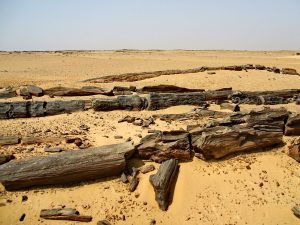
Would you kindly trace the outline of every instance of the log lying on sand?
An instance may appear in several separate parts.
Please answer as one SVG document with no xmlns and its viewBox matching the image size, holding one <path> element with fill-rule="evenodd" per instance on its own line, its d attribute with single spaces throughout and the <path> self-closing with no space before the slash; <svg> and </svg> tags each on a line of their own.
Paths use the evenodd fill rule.
<svg viewBox="0 0 300 225">
<path fill-rule="evenodd" d="M 91 216 L 87 216 L 79 215 L 79 213 L 76 209 L 68 208 L 57 208 L 55 209 L 42 209 L 40 213 L 40 217 L 44 219 L 55 220 L 67 220 L 85 222 L 89 222 L 93 219 L 92 218 Z"/>
<path fill-rule="evenodd" d="M 0 146 L 6 145 L 10 145 L 17 144 L 20 142 L 20 138 L 16 136 L 0 136 Z"/>
<path fill-rule="evenodd" d="M 233 93 L 231 97 L 231 99 L 234 103 L 245 104 L 270 105 L 281 104 L 285 104 L 289 102 L 289 99 L 300 93 L 300 89 L 285 89 L 287 90 L 267 91 L 248 92 L 244 92 L 238 91 Z"/>
<path fill-rule="evenodd" d="M 16 90 L 13 88 L 7 87 L 9 88 L 4 88 L 0 89 L 0 99 L 5 98 L 9 98 L 16 97 L 17 95 Z"/>
<path fill-rule="evenodd" d="M 206 71 L 221 70 L 239 71 L 246 70 L 244 71 L 251 70 L 265 70 L 270 72 L 279 73 L 280 73 L 281 69 L 274 67 L 268 67 L 261 65 L 257 65 L 247 64 L 245 65 L 224 66 L 214 67 L 200 67 L 191 69 L 177 70 L 170 70 L 156 71 L 144 72 L 128 73 L 112 75 L 105 76 L 84 80 L 83 82 L 105 83 L 114 82 L 131 82 L 153 78 L 164 75 L 186 74 L 191 73 L 197 73 Z M 287 68 L 286 68 L 281 72 L 284 74 L 290 74 L 294 75 L 298 74 L 296 70 Z"/>
<path fill-rule="evenodd" d="M 15 160 L 0 166 L 0 182 L 4 185 L 7 190 L 15 190 L 35 186 L 71 183 L 117 175 L 121 173 L 125 169 L 126 163 L 125 159 L 131 156 L 135 150 L 131 143 L 127 142 L 128 143 L 110 145 L 83 150 L 69 151 L 58 154 L 21 160 Z"/>
<path fill-rule="evenodd" d="M 98 95 L 106 95 L 111 96 L 113 95 L 112 90 L 106 90 L 98 87 L 90 86 L 85 86 L 81 88 L 76 88 L 60 87 L 56 87 L 50 88 L 45 90 L 45 94 L 51 96 L 79 96 Z"/>
<path fill-rule="evenodd" d="M 165 93 L 172 93 L 189 92 L 202 92 L 206 90 L 202 89 L 192 89 L 180 87 L 172 85 L 157 85 L 155 86 L 145 86 L 136 90 L 138 91 L 136 92 L 141 93 L 150 93 L 154 92 Z"/>
<path fill-rule="evenodd" d="M 68 113 L 78 111 L 84 111 L 85 107 L 87 101 L 81 100 L 74 100 L 70 101 L 59 101 L 47 102 L 37 101 L 33 102 L 29 101 L 21 102 L 10 102 L 0 103 L 0 119 L 21 118 L 33 117 L 37 117 L 49 115 L 55 115 L 64 113 Z"/>
<path fill-rule="evenodd" d="M 218 159 L 233 153 L 245 151 L 256 150 L 264 149 L 282 143 L 283 134 L 281 130 L 271 126 L 266 129 L 251 128 L 240 125 L 237 125 L 232 127 L 224 127 L 220 126 L 211 128 L 207 128 L 202 131 L 200 135 L 192 135 L 192 146 L 195 151 L 200 153 L 207 159 L 213 158 Z"/>
<path fill-rule="evenodd" d="M 171 200 L 170 198 L 172 195 L 171 191 L 176 182 L 178 170 L 179 168 L 178 161 L 174 159 L 170 159 L 162 163 L 158 171 L 155 175 L 151 175 L 149 179 L 155 191 L 155 198 L 161 210 L 166 211 L 168 207 Z"/>
<path fill-rule="evenodd" d="M 178 159 L 184 161 L 191 159 L 190 143 L 189 134 L 185 131 L 178 130 L 180 131 L 169 131 L 153 133 L 148 135 L 141 139 L 140 144 L 136 148 L 138 156 L 143 159 L 150 159 L 154 161 L 159 163 L 172 158 Z"/>
<path fill-rule="evenodd" d="M 137 96 L 118 96 L 117 98 L 109 99 L 97 99 L 92 102 L 93 109 L 96 111 L 103 111 L 122 110 L 141 110 L 146 108 L 147 106 L 147 102 L 146 98 Z"/>
<path fill-rule="evenodd" d="M 296 114 L 294 115 L 290 115 L 285 125 L 285 135 L 289 136 L 290 135 L 300 135 L 300 114 Z"/>
<path fill-rule="evenodd" d="M 163 114 L 153 115 L 154 118 L 158 118 L 163 121 L 169 122 L 174 121 L 193 120 L 195 120 L 207 117 L 220 118 L 224 117 L 229 115 L 229 113 L 224 112 L 216 111 L 205 109 L 196 109 L 191 112 L 178 114 Z"/>
<path fill-rule="evenodd" d="M 29 96 L 27 97 L 34 96 L 39 97 L 44 95 L 44 93 L 43 89 L 37 86 L 33 85 L 24 85 L 26 86 L 21 86 L 18 91 L 18 94 L 21 96 Z"/>
</svg>

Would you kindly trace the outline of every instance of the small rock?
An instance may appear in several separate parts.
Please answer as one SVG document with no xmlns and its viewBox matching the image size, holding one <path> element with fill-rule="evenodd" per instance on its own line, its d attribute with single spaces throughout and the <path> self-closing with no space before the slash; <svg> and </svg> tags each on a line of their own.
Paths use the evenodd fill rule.
<svg viewBox="0 0 300 225">
<path fill-rule="evenodd" d="M 97 224 L 98 225 L 111 225 L 111 223 L 109 221 L 105 220 L 100 220 L 102 221 L 98 221 Z"/>
<path fill-rule="evenodd" d="M 212 75 L 216 74 L 216 72 L 207 72 L 207 74 Z"/>
<path fill-rule="evenodd" d="M 143 120 L 139 118 L 137 119 L 132 123 L 137 126 L 142 126 L 143 124 Z"/>
<path fill-rule="evenodd" d="M 115 135 L 114 138 L 117 139 L 122 139 L 124 137 L 120 135 Z"/>
<path fill-rule="evenodd" d="M 78 127 L 80 128 L 78 129 L 83 130 L 87 131 L 91 128 L 85 124 L 83 124 Z"/>
<path fill-rule="evenodd" d="M 140 134 L 136 135 L 140 138 L 142 138 L 142 135 Z"/>
<path fill-rule="evenodd" d="M 84 143 L 83 142 L 80 138 L 76 138 L 74 142 L 75 145 L 79 147 L 80 146 Z"/>
<path fill-rule="evenodd" d="M 23 195 L 22 198 L 22 202 L 26 202 L 28 199 L 29 198 L 25 195 Z"/>
<path fill-rule="evenodd" d="M 134 192 L 136 189 L 139 183 L 139 179 L 137 177 L 133 177 L 130 183 L 129 190 L 130 192 Z"/>
<path fill-rule="evenodd" d="M 259 185 L 259 187 L 263 187 L 264 184 L 261 182 Z"/>
<path fill-rule="evenodd" d="M 247 164 L 246 169 L 251 170 L 251 168 L 249 164 L 248 166 Z"/>
<path fill-rule="evenodd" d="M 150 222 L 150 225 L 155 225 L 156 224 L 156 220 L 154 219 L 153 218 Z"/>
<path fill-rule="evenodd" d="M 149 165 L 145 165 L 140 168 L 140 172 L 144 174 L 152 171 L 155 170 L 155 166 L 151 164 Z"/>
<path fill-rule="evenodd" d="M 46 152 L 53 153 L 65 151 L 63 149 L 59 147 L 51 148 L 45 147 L 44 150 Z"/>
<path fill-rule="evenodd" d="M 300 218 L 300 207 L 298 206 L 294 206 L 292 209 L 293 212 L 296 217 Z"/>
<path fill-rule="evenodd" d="M 145 201 L 144 200 L 143 205 L 147 205 L 147 202 Z"/>
<path fill-rule="evenodd" d="M 121 178 L 120 178 L 123 183 L 128 183 L 129 182 L 125 173 L 122 173 Z"/>
<path fill-rule="evenodd" d="M 130 137 L 129 136 L 126 140 L 126 142 L 128 142 L 132 141 L 132 138 Z"/>
<path fill-rule="evenodd" d="M 27 214 L 23 213 L 20 218 L 19 221 L 24 221 L 26 215 Z"/>
<path fill-rule="evenodd" d="M 134 197 L 135 195 L 135 198 L 137 198 L 141 195 L 139 193 L 135 193 Z"/>
</svg>

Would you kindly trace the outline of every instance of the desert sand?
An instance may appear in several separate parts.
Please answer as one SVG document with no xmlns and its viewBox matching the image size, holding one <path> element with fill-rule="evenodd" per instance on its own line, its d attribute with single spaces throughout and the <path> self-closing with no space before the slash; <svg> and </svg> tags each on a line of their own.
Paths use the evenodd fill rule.
<svg viewBox="0 0 300 225">
<path fill-rule="evenodd" d="M 63 224 L 81 224 L 78 222 L 45 220 L 38 217 L 42 208 L 55 208 L 63 206 L 79 210 L 81 214 L 93 216 L 93 221 L 88 224 L 96 224 L 98 220 L 107 219 L 113 224 L 149 224 L 154 219 L 157 224 L 192 224 L 206 225 L 244 224 L 285 225 L 300 224 L 300 220 L 292 214 L 291 208 L 300 203 L 300 164 L 286 154 L 287 145 L 267 151 L 238 154 L 218 161 L 204 161 L 195 157 L 189 162 L 180 163 L 180 169 L 171 204 L 166 212 L 160 210 L 155 200 L 154 190 L 149 182 L 149 176 L 157 171 L 160 164 L 134 159 L 129 162 L 133 165 L 152 164 L 156 167 L 155 171 L 140 175 L 140 182 L 135 192 L 129 193 L 127 185 L 122 183 L 118 177 L 97 180 L 71 185 L 53 186 L 10 192 L 0 186 L 0 224 L 6 225 L 23 224 L 27 225 L 38 224 L 52 225 Z M 185 69 L 206 66 L 219 66 L 249 64 L 260 64 L 272 67 L 289 67 L 300 71 L 300 57 L 291 51 L 270 52 L 225 51 L 133 51 L 37 52 L 0 52 L 0 87 L 16 87 L 27 84 L 33 84 L 45 88 L 57 86 L 80 87 L 88 84 L 80 82 L 85 79 L 120 73 L 150 71 L 172 69 Z M 132 115 L 142 118 L 161 113 L 180 113 L 187 112 L 195 108 L 194 106 L 177 106 L 157 111 L 125 111 L 95 112 L 91 110 L 46 117 L 5 120 L 0 120 L 0 135 L 17 135 L 21 136 L 34 135 L 45 137 L 77 133 L 84 141 L 87 146 L 98 146 L 123 142 L 130 137 L 136 145 L 141 138 L 148 134 L 148 129 L 162 130 L 186 129 L 187 124 L 206 124 L 210 119 L 204 119 L 168 123 L 157 120 L 147 129 L 127 123 L 118 123 L 118 120 L 127 115 Z M 188 88 L 201 88 L 210 90 L 232 86 L 233 90 L 256 91 L 300 88 L 300 76 L 286 75 L 254 70 L 255 71 L 217 71 L 212 76 L 205 72 L 164 76 L 133 82 L 96 83 L 91 85 L 107 88 L 133 85 L 139 87 L 146 85 L 163 84 L 175 85 Z M 45 144 L 35 145 L 19 145 L 0 147 L 0 153 L 12 153 L 18 159 L 50 154 L 43 151 Z M 300 113 L 300 106 L 293 104 L 271 106 L 274 107 L 285 107 L 291 111 Z M 55 97 L 55 99 L 91 99 L 97 96 L 87 96 L 85 97 Z M 58 145 L 69 150 L 78 148 L 74 145 L 62 143 Z M 247 110 L 257 107 L 252 105 L 241 105 L 241 110 Z M 87 125 L 90 130 L 79 130 L 81 124 Z M 21 101 L 22 97 L 15 97 L 6 101 Z M 289 143 L 293 137 L 284 137 L 284 142 Z M 53 100 L 47 95 L 37 99 Z M 23 213 L 27 215 L 21 223 L 19 219 Z M 210 109 L 220 110 L 217 105 L 211 105 Z M 122 135 L 123 139 L 115 139 L 114 135 Z M 28 197 L 27 201 L 21 202 L 24 195 Z"/>
</svg>

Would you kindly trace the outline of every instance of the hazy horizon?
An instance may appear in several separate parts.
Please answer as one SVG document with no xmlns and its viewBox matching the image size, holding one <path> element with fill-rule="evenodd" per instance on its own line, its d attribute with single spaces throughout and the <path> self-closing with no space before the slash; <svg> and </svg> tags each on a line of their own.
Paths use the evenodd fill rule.
<svg viewBox="0 0 300 225">
<path fill-rule="evenodd" d="M 0 0 L 0 51 L 43 51 L 76 50 L 120 50 L 124 49 L 135 50 L 233 50 L 260 51 L 283 51 L 287 50 L 296 51 L 300 50 L 300 0 L 267 0 L 263 1 L 255 0 L 231 0 L 225 1 L 219 0 L 205 1 L 187 0 L 189 1 L 171 0 L 160 1 L 134 0 L 123 1 L 119 0 L 104 1 L 88 0 L 84 1 L 76 0 L 47 0 L 43 1 L 33 0 L 22 1 L 12 0 Z"/>
</svg>

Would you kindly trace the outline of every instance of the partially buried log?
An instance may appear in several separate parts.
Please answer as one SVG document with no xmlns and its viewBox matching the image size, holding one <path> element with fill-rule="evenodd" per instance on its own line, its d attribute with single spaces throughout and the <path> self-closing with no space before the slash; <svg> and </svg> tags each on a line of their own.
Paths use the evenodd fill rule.
<svg viewBox="0 0 300 225">
<path fill-rule="evenodd" d="M 20 138 L 16 136 L 0 136 L 0 146 L 7 145 L 11 145 L 18 144 L 20 142 Z"/>
<path fill-rule="evenodd" d="M 129 157 L 133 154 L 134 148 L 131 143 L 127 142 L 128 143 L 110 145 L 89 149 L 64 152 L 60 154 L 13 161 L 0 166 L 0 180 L 7 190 L 15 190 L 33 186 L 49 185 L 54 184 L 62 184 L 71 183 L 117 175 L 124 171 L 126 164 L 125 159 Z"/>
<path fill-rule="evenodd" d="M 282 144 L 282 139 L 283 135 L 282 130 L 275 127 L 270 126 L 257 127 L 248 127 L 240 125 L 235 125 L 237 126 L 229 127 L 219 126 L 211 128 L 207 128 L 203 130 L 199 133 L 192 134 L 192 145 L 195 152 L 199 152 L 207 159 L 213 158 L 218 159 L 236 152 L 240 152 L 265 149 L 275 145 Z"/>
<path fill-rule="evenodd" d="M 170 159 L 162 163 L 158 171 L 155 175 L 151 175 L 149 179 L 155 191 L 155 198 L 158 203 L 160 209 L 164 211 L 166 211 L 169 205 L 171 199 L 170 198 L 172 194 L 171 191 L 173 187 L 175 184 L 179 167 L 178 162 L 178 161 L 174 159 Z"/>
<path fill-rule="evenodd" d="M 143 159 L 150 159 L 156 162 L 162 162 L 169 159 L 173 158 L 185 161 L 190 160 L 191 156 L 189 134 L 188 132 L 179 130 L 180 131 L 169 131 L 161 132 L 150 134 L 141 139 L 140 144 L 136 148 L 138 156 Z"/>
<path fill-rule="evenodd" d="M 118 96 L 117 98 L 109 99 L 98 99 L 94 100 L 92 104 L 95 111 L 103 111 L 122 110 L 141 110 L 146 108 L 147 106 L 147 101 L 144 97 L 134 96 Z"/>
<path fill-rule="evenodd" d="M 15 158 L 13 155 L 6 155 L 0 154 L 0 165 L 6 163 Z"/>
<path fill-rule="evenodd" d="M 81 88 L 57 87 L 50 88 L 45 90 L 45 94 L 51 96 L 79 96 L 98 95 L 106 95 L 111 96 L 113 95 L 112 90 L 107 90 L 102 88 L 91 86 L 85 86 Z"/>
<path fill-rule="evenodd" d="M 149 93 L 153 92 L 166 93 L 171 93 L 188 92 L 202 92 L 206 90 L 202 89 L 192 89 L 181 87 L 180 87 L 173 85 L 158 85 L 154 86 L 145 86 L 136 90 L 138 91 L 136 92 L 141 93 Z"/>
<path fill-rule="evenodd" d="M 10 87 L 8 88 L 4 88 L 0 89 L 0 99 L 5 98 L 9 98 L 16 97 L 17 95 L 16 90 L 14 88 L 10 88 Z"/>
<path fill-rule="evenodd" d="M 55 209 L 42 209 L 40 213 L 40 217 L 44 219 L 55 220 L 68 220 L 72 221 L 89 222 L 93 219 L 92 218 L 91 216 L 87 216 L 79 215 L 79 213 L 76 209 L 68 208 L 57 208 Z"/>
<path fill-rule="evenodd" d="M 300 114 L 293 114 L 295 115 L 290 115 L 285 125 L 285 135 L 289 136 L 290 135 L 300 135 Z"/>
</svg>

